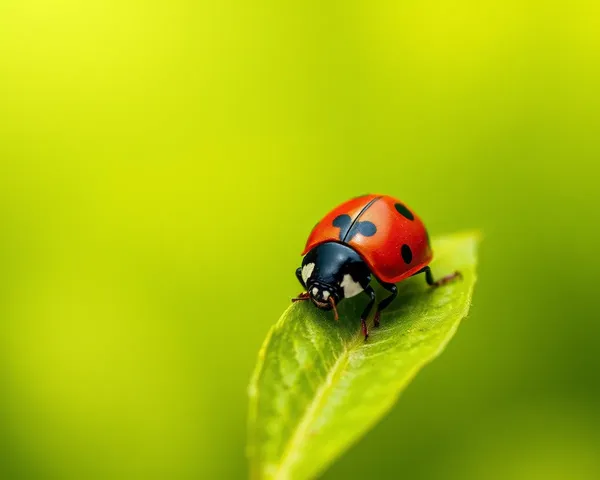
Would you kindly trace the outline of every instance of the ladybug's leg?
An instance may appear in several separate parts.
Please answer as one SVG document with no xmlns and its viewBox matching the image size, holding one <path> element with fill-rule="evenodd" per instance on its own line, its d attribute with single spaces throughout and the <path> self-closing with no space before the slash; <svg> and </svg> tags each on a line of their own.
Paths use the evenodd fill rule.
<svg viewBox="0 0 600 480">
<path fill-rule="evenodd" d="M 425 273 L 426 279 L 427 284 L 432 287 L 438 287 L 446 284 L 453 280 L 458 278 L 462 278 L 461 272 L 456 271 L 449 275 L 445 276 L 440 279 L 436 281 L 434 279 L 431 270 L 429 266 L 428 266 L 416 273 Z"/>
<path fill-rule="evenodd" d="M 371 311 L 376 299 L 375 293 L 373 289 L 369 284 L 364 287 L 364 293 L 369 295 L 370 299 L 361 316 L 361 320 L 362 332 L 364 337 L 366 341 L 368 337 L 368 331 L 366 321 Z"/>
<path fill-rule="evenodd" d="M 380 302 L 378 304 L 376 312 L 374 319 L 374 326 L 377 327 L 379 326 L 380 322 L 379 323 L 381 311 L 388 307 L 393 301 L 397 297 L 398 291 L 396 285 L 392 283 L 387 283 L 379 281 L 380 285 L 385 289 L 392 293 Z"/>
<path fill-rule="evenodd" d="M 310 296 L 308 292 L 301 292 L 297 297 L 293 298 L 292 299 L 293 304 L 294 302 L 308 300 Z"/>
</svg>

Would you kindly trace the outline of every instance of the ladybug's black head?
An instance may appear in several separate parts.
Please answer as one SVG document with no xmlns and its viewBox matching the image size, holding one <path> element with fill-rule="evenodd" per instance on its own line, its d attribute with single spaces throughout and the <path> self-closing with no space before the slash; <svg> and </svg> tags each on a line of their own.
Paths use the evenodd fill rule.
<svg viewBox="0 0 600 480">
<path fill-rule="evenodd" d="M 339 289 L 334 285 L 322 282 L 317 279 L 307 283 L 307 291 L 310 296 L 310 299 L 314 305 L 323 310 L 330 310 L 336 306 L 341 299 Z"/>
<path fill-rule="evenodd" d="M 359 255 L 351 247 L 335 242 L 329 242 L 318 245 L 308 252 L 303 260 L 302 265 L 296 273 L 301 284 L 305 287 L 307 292 L 303 298 L 311 300 L 314 305 L 323 310 L 334 310 L 337 316 L 336 305 L 346 297 L 344 285 L 346 285 L 344 278 L 350 274 L 357 276 L 358 271 L 362 275 L 368 275 L 368 271 Z"/>
</svg>

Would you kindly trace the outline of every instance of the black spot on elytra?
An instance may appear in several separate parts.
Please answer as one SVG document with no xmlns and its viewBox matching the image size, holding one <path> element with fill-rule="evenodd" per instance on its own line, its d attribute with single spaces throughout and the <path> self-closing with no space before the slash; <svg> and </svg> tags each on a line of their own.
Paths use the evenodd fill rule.
<svg viewBox="0 0 600 480">
<path fill-rule="evenodd" d="M 410 264 L 412 261 L 413 255 L 411 249 L 407 244 L 403 244 L 401 248 L 401 254 L 403 259 L 406 264 Z"/>
<path fill-rule="evenodd" d="M 350 216 L 346 214 L 344 214 L 337 216 L 333 221 L 333 226 L 341 229 L 342 231 L 347 230 L 350 225 L 352 220 Z"/>
<path fill-rule="evenodd" d="M 347 241 L 350 241 L 356 234 L 360 234 L 366 237 L 372 236 L 376 233 L 377 229 L 373 223 L 369 221 L 365 221 L 361 222 L 356 222 L 350 231 L 348 236 Z"/>
<path fill-rule="evenodd" d="M 396 203 L 395 206 L 396 210 L 403 216 L 408 219 L 412 221 L 414 220 L 414 216 L 410 210 L 404 205 L 400 203 Z"/>
<path fill-rule="evenodd" d="M 367 237 L 373 236 L 377 230 L 376 226 L 371 221 L 362 221 L 364 222 L 357 221 L 353 224 L 350 216 L 346 214 L 341 214 L 333 220 L 333 226 L 339 228 L 340 228 L 340 240 L 350 242 L 355 235 L 360 234 Z"/>
</svg>

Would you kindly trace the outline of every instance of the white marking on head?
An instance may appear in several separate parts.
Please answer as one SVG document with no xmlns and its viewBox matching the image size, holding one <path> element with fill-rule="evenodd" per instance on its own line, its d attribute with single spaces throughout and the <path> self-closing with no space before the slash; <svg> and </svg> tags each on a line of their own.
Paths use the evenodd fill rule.
<svg viewBox="0 0 600 480">
<path fill-rule="evenodd" d="M 364 290 L 359 283 L 354 281 L 350 274 L 345 274 L 340 285 L 343 289 L 345 298 L 350 298 L 358 294 Z"/>
<path fill-rule="evenodd" d="M 315 263 L 310 263 L 303 266 L 301 275 L 305 285 L 307 281 L 311 276 L 315 267 Z"/>
<path fill-rule="evenodd" d="M 326 290 L 324 290 L 322 296 L 323 294 L 323 298 L 326 302 L 327 301 L 330 295 L 330 292 Z"/>
<path fill-rule="evenodd" d="M 318 291 L 317 287 L 313 287 L 312 292 L 313 296 L 317 296 L 318 292 Z"/>
</svg>

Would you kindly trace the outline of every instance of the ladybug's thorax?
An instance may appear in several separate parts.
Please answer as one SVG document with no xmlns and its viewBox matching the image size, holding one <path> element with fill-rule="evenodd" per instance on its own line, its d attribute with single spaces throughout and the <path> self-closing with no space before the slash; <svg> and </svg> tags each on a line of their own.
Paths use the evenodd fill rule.
<svg viewBox="0 0 600 480">
<path fill-rule="evenodd" d="M 302 276 L 311 299 L 316 306 L 322 309 L 328 309 L 332 308 L 330 296 L 336 304 L 347 296 L 347 288 L 348 278 L 356 279 L 361 278 L 368 279 L 369 273 L 368 268 L 356 251 L 350 247 L 336 242 L 326 242 L 315 247 L 307 253 L 302 262 Z"/>
</svg>

